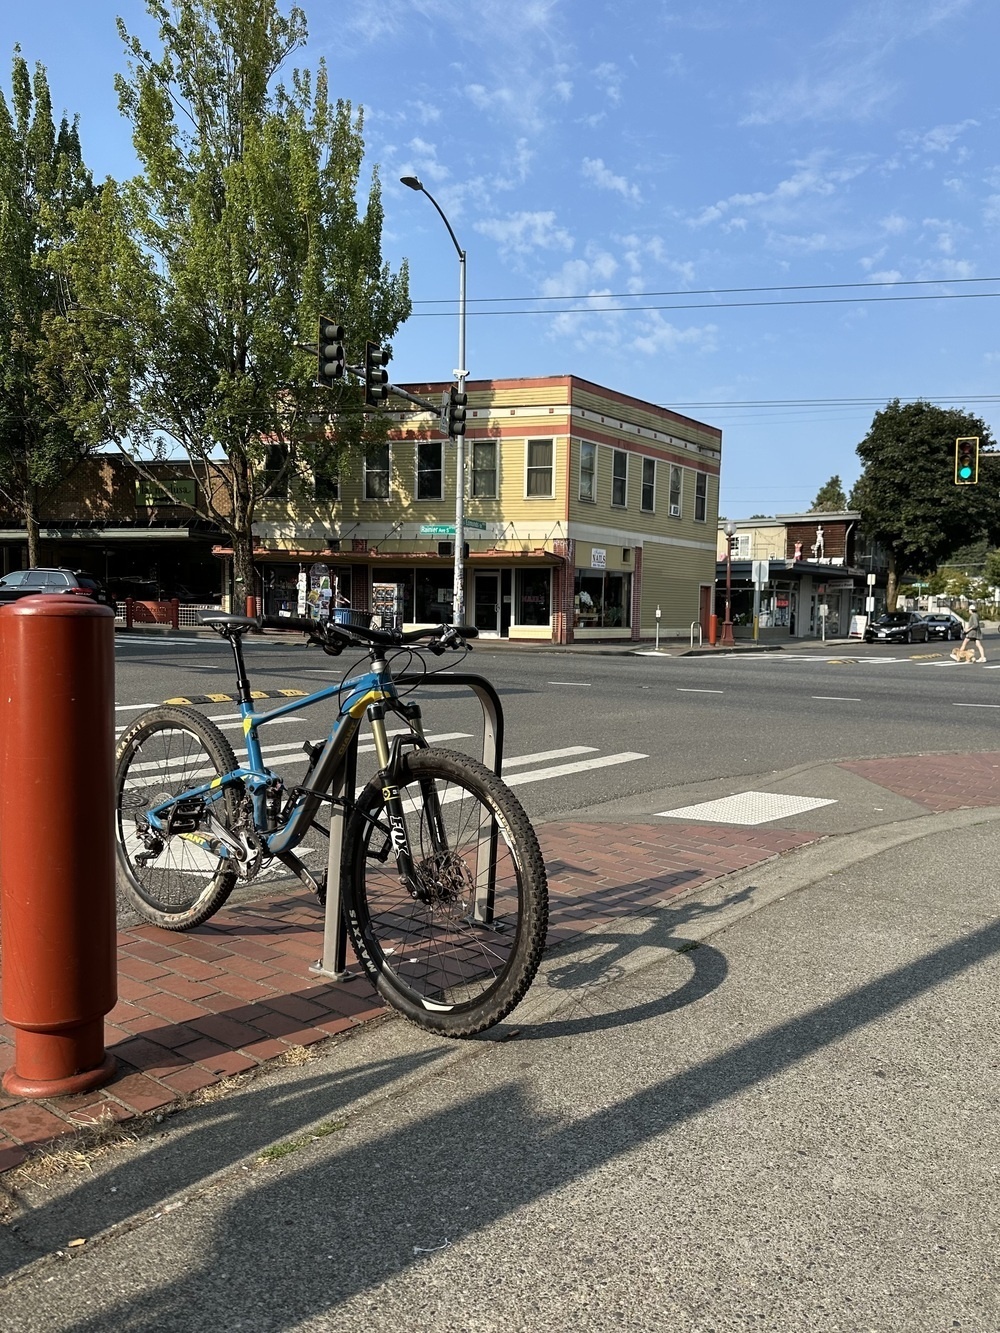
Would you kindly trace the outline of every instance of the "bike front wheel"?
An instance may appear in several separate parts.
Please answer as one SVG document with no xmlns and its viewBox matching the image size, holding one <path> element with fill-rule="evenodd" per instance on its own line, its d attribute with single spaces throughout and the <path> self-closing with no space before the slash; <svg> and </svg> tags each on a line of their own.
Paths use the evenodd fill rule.
<svg viewBox="0 0 1000 1333">
<path fill-rule="evenodd" d="M 231 790 L 220 791 L 211 801 L 193 801 L 191 812 L 179 807 L 175 828 L 151 832 L 145 813 L 238 767 L 231 746 L 216 726 L 194 708 L 166 705 L 143 714 L 123 733 L 117 750 L 115 784 L 118 885 L 129 902 L 144 918 L 169 930 L 187 930 L 204 922 L 221 907 L 237 882 L 237 869 L 206 830 L 206 810 L 227 827 L 233 822 L 235 797 Z"/>
<path fill-rule="evenodd" d="M 519 801 L 500 779 L 481 764 L 460 753 L 432 748 L 413 752 L 402 758 L 398 804 L 379 776 L 361 792 L 348 829 L 344 855 L 344 910 L 356 956 L 385 1000 L 422 1028 L 450 1037 L 472 1037 L 504 1018 L 525 994 L 537 970 L 544 946 L 548 912 L 545 868 L 536 835 Z M 409 883 L 402 878 L 395 852 L 407 847 L 414 871 Z"/>
</svg>

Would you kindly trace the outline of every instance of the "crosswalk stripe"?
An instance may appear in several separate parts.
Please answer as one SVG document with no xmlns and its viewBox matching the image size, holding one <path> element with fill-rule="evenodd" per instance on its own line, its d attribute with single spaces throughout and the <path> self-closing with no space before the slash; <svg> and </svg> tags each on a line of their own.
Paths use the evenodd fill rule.
<svg viewBox="0 0 1000 1333">
<path fill-rule="evenodd" d="M 603 767 L 612 766 L 648 758 L 648 754 L 636 752 L 622 752 L 617 754 L 599 755 L 587 760 L 553 766 L 525 773 L 508 774 L 504 771 L 504 781 L 511 787 L 522 785 L 530 782 L 541 781 Z"/>
</svg>

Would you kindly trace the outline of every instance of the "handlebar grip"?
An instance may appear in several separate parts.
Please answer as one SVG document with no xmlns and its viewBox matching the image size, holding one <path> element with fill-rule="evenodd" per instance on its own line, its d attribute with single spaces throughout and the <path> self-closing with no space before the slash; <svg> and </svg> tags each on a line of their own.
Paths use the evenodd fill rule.
<svg viewBox="0 0 1000 1333">
<path fill-rule="evenodd" d="M 478 637 L 479 631 L 475 626 L 463 625 L 458 625 L 450 627 L 463 639 L 474 639 Z"/>
</svg>

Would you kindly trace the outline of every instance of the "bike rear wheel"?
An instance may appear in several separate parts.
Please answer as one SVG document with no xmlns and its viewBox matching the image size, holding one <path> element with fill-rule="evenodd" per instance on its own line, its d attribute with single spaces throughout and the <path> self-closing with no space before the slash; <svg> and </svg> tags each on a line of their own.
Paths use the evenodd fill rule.
<svg viewBox="0 0 1000 1333">
<path fill-rule="evenodd" d="M 547 921 L 547 886 L 544 864 L 535 833 L 520 803 L 503 782 L 482 765 L 460 753 L 431 748 L 404 756 L 399 786 L 406 835 L 421 897 L 415 897 L 401 880 L 393 848 L 393 836 L 385 789 L 379 776 L 362 791 L 348 828 L 344 857 L 344 911 L 355 952 L 381 995 L 404 1015 L 425 1029 L 450 1037 L 474 1036 L 504 1018 L 525 994 L 537 970 L 544 946 Z"/>
<path fill-rule="evenodd" d="M 146 919 L 169 930 L 187 930 L 204 922 L 222 906 L 238 880 L 231 858 L 222 856 L 202 830 L 169 832 L 158 837 L 143 836 L 145 811 L 238 767 L 230 744 L 214 724 L 193 708 L 168 705 L 145 712 L 123 733 L 117 750 L 115 784 L 118 885 L 130 904 Z M 235 813 L 233 792 L 224 790 L 211 804 L 212 812 L 222 825 L 230 826 Z"/>
</svg>

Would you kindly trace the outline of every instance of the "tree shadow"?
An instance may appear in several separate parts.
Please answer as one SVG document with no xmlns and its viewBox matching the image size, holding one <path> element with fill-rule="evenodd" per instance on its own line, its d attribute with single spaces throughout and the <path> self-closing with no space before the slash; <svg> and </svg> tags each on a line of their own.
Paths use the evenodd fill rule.
<svg viewBox="0 0 1000 1333">
<path fill-rule="evenodd" d="M 187 1240 L 187 1228 L 206 1219 L 184 1219 L 183 1212 L 159 1222 L 157 1245 L 197 1254 L 199 1266 L 185 1266 L 184 1276 L 151 1285 L 145 1272 L 125 1280 L 131 1291 L 109 1301 L 103 1312 L 74 1322 L 75 1333 L 188 1328 L 191 1310 L 216 1307 L 223 1287 L 229 1326 L 243 1320 L 258 1333 L 302 1327 L 306 1321 L 325 1318 L 358 1293 L 372 1293 L 420 1262 L 423 1254 L 462 1240 L 596 1170 L 617 1162 L 655 1137 L 762 1082 L 1000 952 L 1000 923 L 992 923 L 745 1041 L 569 1123 L 536 1113 L 527 1081 L 506 1078 L 488 1090 L 439 1107 L 383 1135 L 358 1122 L 346 1123 L 336 1150 L 287 1158 L 280 1169 L 264 1171 L 212 1217 L 212 1245 L 200 1229 L 198 1247 Z"/>
</svg>

